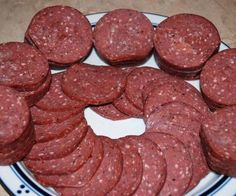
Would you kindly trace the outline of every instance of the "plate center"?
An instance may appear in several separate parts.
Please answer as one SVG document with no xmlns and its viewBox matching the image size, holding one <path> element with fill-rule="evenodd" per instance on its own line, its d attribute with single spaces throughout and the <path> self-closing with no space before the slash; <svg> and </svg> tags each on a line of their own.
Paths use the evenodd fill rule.
<svg viewBox="0 0 236 196">
<path fill-rule="evenodd" d="M 103 117 L 102 117 L 89 108 L 86 108 L 84 114 L 85 112 L 85 117 L 89 126 L 92 128 L 97 135 L 101 135 L 109 137 L 113 139 L 115 139 L 129 135 L 141 135 L 145 130 L 145 125 L 143 120 L 139 118 L 133 118 L 122 120 L 115 121 L 107 119 Z"/>
</svg>

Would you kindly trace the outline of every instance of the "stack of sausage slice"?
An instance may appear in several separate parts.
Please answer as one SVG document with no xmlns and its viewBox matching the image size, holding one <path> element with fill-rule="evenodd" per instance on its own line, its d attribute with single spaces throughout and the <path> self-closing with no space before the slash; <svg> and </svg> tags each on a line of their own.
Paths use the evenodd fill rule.
<svg viewBox="0 0 236 196">
<path fill-rule="evenodd" d="M 29 105 L 33 105 L 43 97 L 48 90 L 50 86 L 51 78 L 51 73 L 49 69 L 48 63 L 45 57 L 39 51 L 35 49 L 31 46 L 27 44 L 18 42 L 9 42 L 4 44 L 0 44 L 0 51 L 1 55 L 0 56 L 0 84 L 14 88 L 20 92 L 22 96 L 24 96 L 26 100 Z"/>
<path fill-rule="evenodd" d="M 33 145 L 35 141 L 33 124 L 28 105 L 25 101 L 23 96 L 15 90 L 11 88 L 0 85 L 0 165 L 7 165 L 12 164 L 20 160 L 28 154 Z"/>
<path fill-rule="evenodd" d="M 44 9 L 38 12 L 32 19 L 25 34 L 25 40 L 36 48 L 44 54 L 50 64 L 58 66 L 63 66 L 67 65 L 83 60 L 89 53 L 92 47 L 92 29 L 90 24 L 86 17 L 80 12 L 76 9 L 66 6 L 53 6 Z"/>
</svg>

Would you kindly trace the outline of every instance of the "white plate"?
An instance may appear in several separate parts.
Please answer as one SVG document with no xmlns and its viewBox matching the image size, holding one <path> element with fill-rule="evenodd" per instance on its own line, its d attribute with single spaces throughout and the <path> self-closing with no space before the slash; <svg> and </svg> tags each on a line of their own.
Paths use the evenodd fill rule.
<svg viewBox="0 0 236 196">
<path fill-rule="evenodd" d="M 14 195 L 21 195 L 36 196 L 40 195 L 44 196 L 51 195 L 57 195 L 52 189 L 44 187 L 37 183 L 21 162 L 15 164 L 10 166 L 4 166 L 0 167 L 0 182 L 9 194 Z M 142 120 L 133 118 L 125 120 L 117 121 L 112 121 L 101 117 L 88 108 L 85 112 L 85 116 L 87 120 L 89 125 L 93 128 L 96 134 L 100 135 L 104 135 L 108 136 L 112 138 L 118 138 L 127 135 L 139 135 L 143 133 L 145 128 L 144 122 Z M 236 196 L 236 179 L 211 172 L 211 173 L 201 180 L 201 181 L 197 187 L 187 194 L 188 196 L 195 195 L 214 195 L 219 196 L 223 195 L 232 196 Z M 85 62 L 97 65 L 106 65 L 96 54 L 94 49 L 88 58 L 87 58 Z M 154 26 L 156 26 L 167 17 L 159 15 L 150 13 L 144 13 L 150 20 Z M 94 14 L 86 15 L 92 26 L 95 26 L 97 21 L 106 13 L 98 13 Z M 153 56 L 143 65 L 158 68 Z M 199 90 L 199 80 L 189 82 Z M 229 48 L 226 44 L 222 43 L 220 47 L 220 51 L 224 49 Z M 53 71 L 54 74 L 57 71 Z"/>
</svg>

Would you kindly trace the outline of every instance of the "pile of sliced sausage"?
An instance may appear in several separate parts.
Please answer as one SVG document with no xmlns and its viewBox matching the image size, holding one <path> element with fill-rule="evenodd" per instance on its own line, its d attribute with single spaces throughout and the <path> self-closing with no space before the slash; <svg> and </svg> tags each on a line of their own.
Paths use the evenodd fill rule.
<svg viewBox="0 0 236 196">
<path fill-rule="evenodd" d="M 218 53 L 220 38 L 218 32 L 212 23 L 200 16 L 188 14 L 179 14 L 166 19 L 155 29 L 145 15 L 135 10 L 121 9 L 112 11 L 102 17 L 93 31 L 85 16 L 76 9 L 65 6 L 54 6 L 43 9 L 34 16 L 25 34 L 25 43 L 15 42 L 0 44 L 0 165 L 11 164 L 22 160 L 38 182 L 47 187 L 52 187 L 62 195 L 182 195 L 190 191 L 212 170 L 220 174 L 236 176 L 236 147 L 234 143 L 236 136 L 236 49 L 228 49 Z M 115 121 L 134 117 L 143 119 L 146 125 L 145 133 L 139 136 L 128 136 L 116 139 L 96 135 L 84 117 L 84 111 L 87 107 L 104 117 Z M 92 49 L 93 43 L 100 57 L 113 66 L 94 65 L 82 63 Z M 151 54 L 154 46 L 156 59 L 161 69 L 141 65 Z M 201 93 L 184 79 L 200 78 Z M 66 70 L 52 75 L 49 65 L 55 67 L 66 66 Z"/>
</svg>

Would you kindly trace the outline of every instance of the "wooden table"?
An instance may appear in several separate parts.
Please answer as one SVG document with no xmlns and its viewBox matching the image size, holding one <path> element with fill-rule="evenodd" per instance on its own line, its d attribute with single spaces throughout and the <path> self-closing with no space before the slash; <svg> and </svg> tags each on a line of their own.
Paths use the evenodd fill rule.
<svg viewBox="0 0 236 196">
<path fill-rule="evenodd" d="M 192 13 L 201 15 L 207 18 L 215 24 L 220 33 L 222 41 L 231 47 L 236 47 L 236 0 L 198 0 L 194 1 L 180 0 L 167 0 L 169 1 L 161 0 L 128 0 L 111 1 L 105 0 L 88 0 L 84 1 L 66 0 L 33 0 L 0 0 L 0 42 L 15 41 L 23 41 L 24 33 L 32 17 L 38 10 L 51 5 L 62 4 L 71 6 L 76 8 L 85 14 L 111 10 L 117 8 L 128 8 L 135 9 L 140 11 L 157 13 L 168 16 L 179 13 Z M 8 195 L 0 185 L 0 196 L 4 196 Z"/>
</svg>

